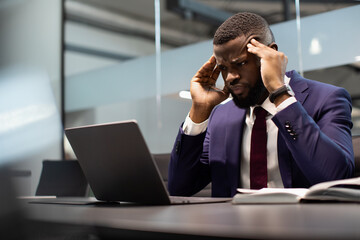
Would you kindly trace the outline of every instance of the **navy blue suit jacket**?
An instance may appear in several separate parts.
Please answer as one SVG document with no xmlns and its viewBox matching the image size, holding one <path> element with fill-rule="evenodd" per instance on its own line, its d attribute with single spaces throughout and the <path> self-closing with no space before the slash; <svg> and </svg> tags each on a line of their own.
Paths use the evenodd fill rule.
<svg viewBox="0 0 360 240">
<path fill-rule="evenodd" d="M 320 182 L 352 177 L 354 169 L 354 160 L 351 133 L 352 124 L 351 119 L 351 100 L 347 91 L 341 88 L 303 78 L 294 71 L 285 73 L 290 79 L 290 85 L 294 91 L 297 102 L 292 104 L 288 107 L 274 116 L 272 120 L 279 129 L 278 139 L 273 140 L 277 141 L 278 151 L 278 162 L 283 183 L 285 188 L 294 187 L 308 187 Z M 190 196 L 204 188 L 208 183 L 212 182 L 212 196 L 217 197 L 233 196 L 236 192 L 236 188 L 240 186 L 240 166 L 241 146 L 246 110 L 238 107 L 231 101 L 226 104 L 217 106 L 212 112 L 209 121 L 207 131 L 197 136 L 189 136 L 184 134 L 181 127 L 177 136 L 171 156 L 169 167 L 169 178 L 168 186 L 170 195 L 179 195 Z M 291 130 L 297 134 L 296 139 L 288 133 L 285 125 L 290 125 Z"/>
</svg>

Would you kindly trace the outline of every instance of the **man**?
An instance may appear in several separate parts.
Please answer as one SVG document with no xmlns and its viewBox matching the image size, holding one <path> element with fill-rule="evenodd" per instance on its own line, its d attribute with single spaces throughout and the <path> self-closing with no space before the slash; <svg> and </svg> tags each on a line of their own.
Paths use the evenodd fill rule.
<svg viewBox="0 0 360 240">
<path fill-rule="evenodd" d="M 207 184 L 212 183 L 212 197 L 227 197 L 235 195 L 237 187 L 258 189 L 264 187 L 308 187 L 320 182 L 351 177 L 354 169 L 354 161 L 351 134 L 351 103 L 350 96 L 344 89 L 303 78 L 294 71 L 285 73 L 287 58 L 284 53 L 279 52 L 272 33 L 266 21 L 260 16 L 250 13 L 239 13 L 226 20 L 216 31 L 213 42 L 213 56 L 200 68 L 191 81 L 192 107 L 176 139 L 169 166 L 169 191 L 171 195 L 192 195 L 204 188 Z M 221 71 L 225 87 L 221 89 L 216 88 L 215 83 Z M 219 104 L 230 95 L 234 99 L 226 104 Z"/>
</svg>

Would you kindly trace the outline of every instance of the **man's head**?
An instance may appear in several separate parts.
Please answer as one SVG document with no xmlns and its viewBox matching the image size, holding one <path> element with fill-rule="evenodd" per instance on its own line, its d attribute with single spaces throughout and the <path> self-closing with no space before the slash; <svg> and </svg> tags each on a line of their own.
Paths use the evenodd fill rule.
<svg viewBox="0 0 360 240">
<path fill-rule="evenodd" d="M 216 31 L 213 42 L 214 48 L 214 54 L 217 64 L 221 71 L 225 83 L 233 97 L 235 103 L 238 107 L 245 108 L 257 104 L 261 104 L 266 97 L 268 93 L 262 81 L 260 71 L 260 59 L 256 56 L 248 52 L 246 46 L 253 38 L 264 44 L 277 50 L 277 46 L 274 42 L 274 37 L 265 19 L 258 15 L 246 12 L 236 14 L 225 21 Z"/>
<path fill-rule="evenodd" d="M 255 39 L 264 44 L 264 45 L 268 45 L 275 41 L 273 34 L 268 24 L 265 19 L 258 15 L 253 13 L 246 12 L 242 12 L 234 15 L 226 20 L 217 30 L 214 35 L 213 44 L 215 45 L 219 45 L 223 44 L 240 36 L 244 36 L 247 40 L 250 36 L 255 36 Z"/>
</svg>

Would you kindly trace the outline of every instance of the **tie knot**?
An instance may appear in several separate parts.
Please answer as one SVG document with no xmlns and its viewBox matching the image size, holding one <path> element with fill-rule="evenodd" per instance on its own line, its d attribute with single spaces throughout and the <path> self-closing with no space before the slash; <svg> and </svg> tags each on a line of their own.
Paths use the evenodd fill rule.
<svg viewBox="0 0 360 240">
<path fill-rule="evenodd" d="M 258 118 L 265 118 L 268 112 L 263 108 L 261 107 L 255 107 L 254 112 L 255 116 Z"/>
</svg>

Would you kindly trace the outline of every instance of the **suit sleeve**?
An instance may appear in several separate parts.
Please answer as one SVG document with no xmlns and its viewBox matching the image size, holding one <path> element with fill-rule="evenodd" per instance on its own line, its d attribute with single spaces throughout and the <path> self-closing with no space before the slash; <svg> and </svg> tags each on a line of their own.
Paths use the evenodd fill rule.
<svg viewBox="0 0 360 240">
<path fill-rule="evenodd" d="M 180 127 L 171 155 L 169 167 L 168 188 L 170 195 L 179 196 L 191 196 L 204 188 L 210 181 L 209 165 L 205 162 L 200 160 L 203 152 L 204 140 L 207 132 L 194 136 L 185 135 L 181 127 Z"/>
<path fill-rule="evenodd" d="M 326 98 L 319 98 L 313 106 L 308 107 L 316 110 L 311 117 L 302 105 L 298 102 L 292 104 L 288 107 L 278 113 L 272 118 L 279 130 L 279 134 L 283 136 L 288 147 L 296 164 L 311 185 L 321 182 L 352 177 L 354 169 L 354 159 L 351 132 L 352 125 L 351 118 L 351 102 L 349 94 L 343 89 L 337 88 L 326 96 Z"/>
</svg>

